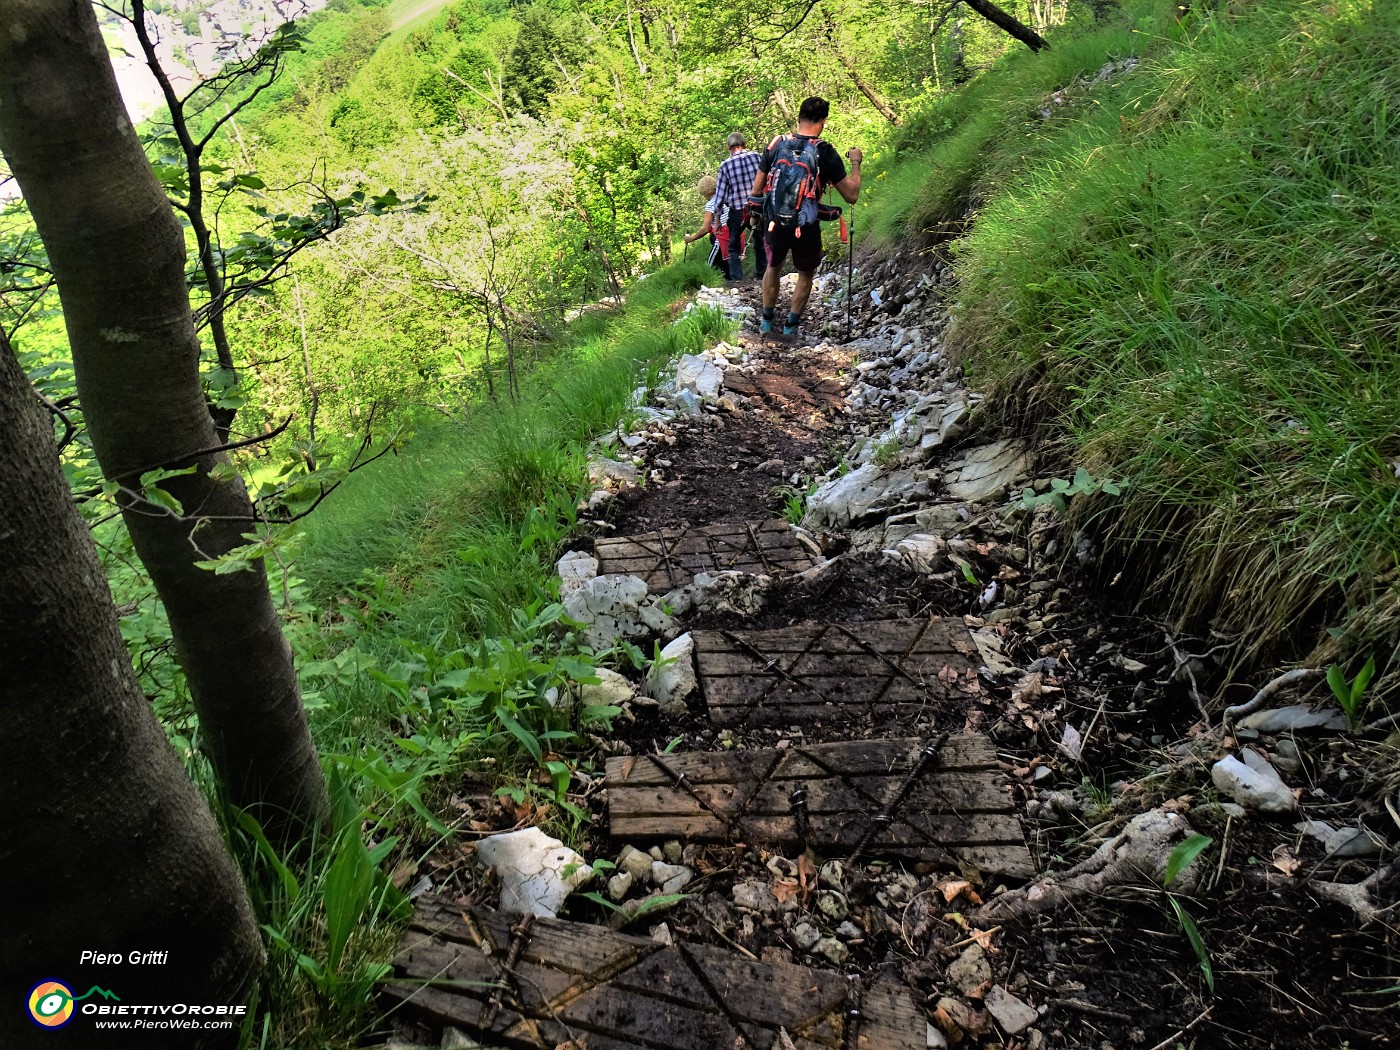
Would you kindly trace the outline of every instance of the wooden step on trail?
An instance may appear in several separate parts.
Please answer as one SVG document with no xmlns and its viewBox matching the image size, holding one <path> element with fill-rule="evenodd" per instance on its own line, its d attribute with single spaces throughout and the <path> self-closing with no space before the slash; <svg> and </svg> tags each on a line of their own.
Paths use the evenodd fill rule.
<svg viewBox="0 0 1400 1050">
<path fill-rule="evenodd" d="M 926 620 L 890 620 L 848 625 L 808 623 L 782 629 L 757 631 L 693 631 L 698 678 L 711 720 L 718 725 L 788 725 L 816 721 L 904 720 L 935 711 L 937 702 L 979 692 L 976 646 L 961 618 L 933 618 Z"/>
<path fill-rule="evenodd" d="M 605 766 L 611 836 L 631 840 L 682 838 L 694 841 L 739 841 L 812 847 L 827 855 L 848 856 L 858 848 L 866 856 L 889 856 L 948 863 L 969 862 L 982 871 L 1027 879 L 1036 873 L 990 739 L 978 733 L 947 736 L 930 758 L 924 759 L 925 741 L 913 738 L 847 741 L 779 749 L 614 757 Z"/>
<path fill-rule="evenodd" d="M 542 1050 L 565 1046 L 601 1050 L 778 1050 L 780 1027 L 798 1050 L 921 1050 L 926 1046 L 926 1019 L 907 987 L 883 981 L 862 989 L 835 972 L 811 969 L 783 961 L 756 961 L 727 950 L 704 945 L 666 944 L 596 926 L 553 919 L 531 919 L 480 909 L 465 909 L 427 895 L 417 902 L 413 922 L 393 963 L 397 978 L 383 993 L 406 1014 L 436 1027 L 456 1026 L 494 1045 Z"/>
<path fill-rule="evenodd" d="M 817 564 L 817 557 L 799 540 L 789 524 L 779 519 L 756 523 L 725 523 L 662 530 L 630 536 L 596 540 L 595 549 L 600 574 L 627 574 L 643 578 L 652 592 L 660 593 L 689 584 L 697 573 L 732 571 L 770 575 L 801 572 Z"/>
<path fill-rule="evenodd" d="M 725 375 L 724 386 L 727 391 L 758 399 L 768 406 L 786 415 L 795 406 L 800 409 L 815 409 L 828 408 L 840 412 L 846 387 L 839 378 L 792 375 L 768 371 L 746 373 L 731 369 Z"/>
</svg>

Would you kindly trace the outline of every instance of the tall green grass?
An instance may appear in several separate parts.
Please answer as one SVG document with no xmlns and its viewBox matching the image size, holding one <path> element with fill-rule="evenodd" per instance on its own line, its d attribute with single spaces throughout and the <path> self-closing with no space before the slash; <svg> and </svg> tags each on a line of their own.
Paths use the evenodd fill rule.
<svg viewBox="0 0 1400 1050">
<path fill-rule="evenodd" d="M 1343 651 L 1392 653 L 1400 627 L 1397 564 L 1400 553 L 1399 429 L 1400 340 L 1400 21 L 1395 3 L 1257 1 L 1239 9 L 1204 10 L 1141 44 L 1142 66 L 1109 82 L 1072 87 L 1050 118 L 1027 114 L 1027 98 L 1004 96 L 998 120 L 963 102 L 964 120 L 944 135 L 961 175 L 937 176 L 906 221 L 917 224 L 962 199 L 976 206 L 975 224 L 957 247 L 961 285 L 954 339 L 971 371 L 1002 394 L 1005 420 L 1048 439 L 1064 438 L 1075 465 L 1132 483 L 1123 499 L 1079 501 L 1080 523 L 1094 518 L 1129 586 L 1187 620 L 1239 637 L 1239 660 L 1282 655 L 1330 660 Z M 964 160 L 959 134 L 982 142 L 976 163 Z M 1051 83 L 1008 68 L 1002 82 Z"/>
<path fill-rule="evenodd" d="M 381 869 L 392 863 L 402 872 L 451 834 L 445 824 L 456 814 L 443 804 L 469 771 L 517 802 L 533 795 L 552 806 L 551 830 L 573 839 L 587 818 L 566 797 L 584 733 L 605 724 L 618 710 L 551 702 L 603 661 L 633 654 L 589 651 L 563 626 L 552 566 L 585 487 L 588 441 L 629 418 L 637 391 L 672 355 L 699 350 L 730 331 L 719 311 L 699 311 L 672 325 L 669 307 L 713 273 L 699 264 L 672 266 L 633 287 L 623 312 L 585 317 L 522 378 L 520 399 L 477 405 L 464 423 L 438 421 L 399 452 L 358 472 L 306 523 L 291 572 L 303 610 L 326 610 L 294 622 L 292 631 L 313 733 L 329 773 L 336 814 L 334 829 L 290 860 L 278 855 L 246 817 L 229 814 L 228 837 L 242 864 L 267 941 L 270 962 L 244 1047 L 352 1045 L 374 1021 L 371 992 L 386 973 L 398 922 L 411 909 Z"/>
<path fill-rule="evenodd" d="M 879 243 L 890 245 L 907 239 L 946 238 L 958 234 L 974 216 L 981 201 L 1007 187 L 1006 180 L 1025 170 L 1028 161 L 1046 148 L 1071 114 L 1082 118 L 1081 108 L 1051 99 L 1051 93 L 1074 84 L 1078 78 L 1096 75 L 1105 64 L 1141 54 L 1151 39 L 1134 30 L 1133 23 L 1156 24 L 1151 8 L 1145 13 L 1125 13 L 1109 24 L 1057 34 L 1052 49 L 1038 54 L 1014 51 L 968 84 L 942 94 L 932 94 L 910 110 L 904 127 L 880 154 L 885 168 L 874 173 L 867 225 Z"/>
<path fill-rule="evenodd" d="M 668 310 L 676 298 L 711 275 L 701 264 L 678 264 L 636 285 L 620 315 L 584 318 L 576 327 L 576 340 L 550 350 L 539 368 L 523 376 L 519 400 L 481 403 L 463 423 L 441 421 L 394 458 L 384 458 L 349 479 L 342 491 L 307 523 L 294 571 L 303 579 L 312 606 L 328 610 L 299 633 L 314 736 L 325 752 L 354 754 L 369 746 L 395 754 L 415 720 L 404 717 L 405 695 L 429 686 L 442 657 L 492 638 L 527 647 L 547 642 L 555 633 L 536 619 L 557 597 L 552 567 L 560 544 L 575 523 L 575 506 L 586 490 L 587 443 L 627 418 L 639 385 L 668 357 L 698 349 L 729 331 L 721 314 L 703 311 L 672 325 Z M 518 718 L 549 723 L 548 713 L 536 704 Z M 533 678 L 541 696 L 551 671 Z"/>
</svg>

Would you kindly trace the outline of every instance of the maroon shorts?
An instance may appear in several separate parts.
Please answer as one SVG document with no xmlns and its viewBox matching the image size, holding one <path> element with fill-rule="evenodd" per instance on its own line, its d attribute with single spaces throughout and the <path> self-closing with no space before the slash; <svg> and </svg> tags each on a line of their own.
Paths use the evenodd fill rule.
<svg viewBox="0 0 1400 1050">
<path fill-rule="evenodd" d="M 794 269 L 810 274 L 815 272 L 821 263 L 823 255 L 821 228 L 817 222 L 791 230 L 776 228 L 765 233 L 765 241 L 769 267 L 781 267 L 785 258 L 791 252 Z"/>
</svg>

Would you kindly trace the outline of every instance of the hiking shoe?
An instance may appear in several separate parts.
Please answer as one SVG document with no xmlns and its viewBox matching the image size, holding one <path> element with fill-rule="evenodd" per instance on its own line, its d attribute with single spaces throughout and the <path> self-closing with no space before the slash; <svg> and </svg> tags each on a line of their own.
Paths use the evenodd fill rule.
<svg viewBox="0 0 1400 1050">
<path fill-rule="evenodd" d="M 766 335 L 772 334 L 774 329 L 774 321 L 771 319 L 761 319 L 760 326 L 760 333 Z"/>
<path fill-rule="evenodd" d="M 791 338 L 797 336 L 800 327 L 796 325 L 783 325 L 782 334 L 786 337 Z"/>
</svg>

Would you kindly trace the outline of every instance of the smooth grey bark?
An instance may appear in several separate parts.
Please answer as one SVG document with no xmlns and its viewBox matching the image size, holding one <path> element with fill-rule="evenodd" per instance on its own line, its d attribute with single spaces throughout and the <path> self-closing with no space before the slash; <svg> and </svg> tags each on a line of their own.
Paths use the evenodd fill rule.
<svg viewBox="0 0 1400 1050">
<path fill-rule="evenodd" d="M 157 1039 L 150 1033 L 100 1033 L 80 1014 L 59 1035 L 42 1032 L 30 1022 L 23 1002 L 30 988 L 43 979 L 63 980 L 79 996 L 95 983 L 112 990 L 126 1003 L 245 1004 L 263 960 L 259 934 L 241 879 L 204 801 L 190 782 L 136 682 L 93 542 L 78 514 L 58 466 L 52 424 L 0 332 L 0 596 L 0 800 L 0 866 L 6 882 L 0 909 L 0 1047 L 53 1045 L 230 1046 L 236 1033 L 187 1031 Z M 79 966 L 81 951 L 169 951 L 164 965 Z"/>
<path fill-rule="evenodd" d="M 141 148 L 122 104 L 91 6 L 86 0 L 0 0 L 0 147 L 31 209 L 60 292 L 81 405 L 103 475 L 125 486 L 119 500 L 134 545 L 167 611 L 176 649 L 199 715 L 201 742 L 230 801 L 251 811 L 277 836 L 295 835 L 306 822 L 323 820 L 327 803 L 318 757 L 309 735 L 289 647 L 282 633 L 262 567 L 218 576 L 195 565 L 243 545 L 254 524 L 252 506 L 241 480 L 210 475 L 225 457 L 204 451 L 220 445 L 200 387 L 198 344 L 184 279 L 186 250 L 183 232 Z M 197 472 L 160 483 L 184 508 L 180 515 L 142 499 L 138 479 L 151 468 L 193 466 Z"/>
</svg>

